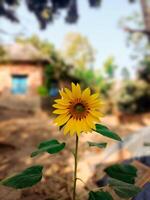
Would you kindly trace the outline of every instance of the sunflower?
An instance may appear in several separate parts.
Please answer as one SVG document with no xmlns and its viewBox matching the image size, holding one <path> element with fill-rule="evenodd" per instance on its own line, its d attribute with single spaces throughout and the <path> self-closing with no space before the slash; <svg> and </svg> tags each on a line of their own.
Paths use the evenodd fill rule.
<svg viewBox="0 0 150 200">
<path fill-rule="evenodd" d="M 75 85 L 76 84 L 72 83 L 72 91 L 67 88 L 64 89 L 59 92 L 61 97 L 60 99 L 55 100 L 56 103 L 52 106 L 56 109 L 52 113 L 59 115 L 54 121 L 58 126 L 63 126 L 64 130 L 64 134 L 70 133 L 70 135 L 73 135 L 77 133 L 78 137 L 79 136 L 81 132 L 92 132 L 93 129 L 95 129 L 95 124 L 101 120 L 99 119 L 103 116 L 100 110 L 103 104 L 100 98 L 98 93 L 92 94 L 89 88 L 86 89 L 82 92 L 79 84 Z"/>
</svg>

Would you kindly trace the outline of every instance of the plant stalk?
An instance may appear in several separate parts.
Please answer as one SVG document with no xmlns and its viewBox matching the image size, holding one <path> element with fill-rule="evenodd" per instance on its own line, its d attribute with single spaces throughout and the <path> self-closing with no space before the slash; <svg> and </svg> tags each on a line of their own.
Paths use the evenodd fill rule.
<svg viewBox="0 0 150 200">
<path fill-rule="evenodd" d="M 77 171 L 78 157 L 78 147 L 79 139 L 77 135 L 76 136 L 76 141 L 75 152 L 74 156 L 75 160 L 74 175 L 74 179 L 73 184 L 74 182 L 73 189 L 73 200 L 76 200 L 76 190 L 77 176 Z"/>
</svg>

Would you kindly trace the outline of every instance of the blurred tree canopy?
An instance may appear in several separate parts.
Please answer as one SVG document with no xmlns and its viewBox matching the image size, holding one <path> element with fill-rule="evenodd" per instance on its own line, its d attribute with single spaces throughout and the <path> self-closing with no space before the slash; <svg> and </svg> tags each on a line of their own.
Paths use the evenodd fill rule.
<svg viewBox="0 0 150 200">
<path fill-rule="evenodd" d="M 109 93 L 112 88 L 114 84 L 115 77 L 115 73 L 117 68 L 117 66 L 115 63 L 115 59 L 111 56 L 107 58 L 100 70 L 96 70 L 85 68 L 84 70 L 81 68 L 76 68 L 74 74 L 75 72 L 75 76 L 80 80 L 82 80 L 81 85 L 82 83 L 84 87 L 91 87 L 93 91 L 100 92 L 101 92 L 104 97 L 108 97 L 109 95 Z"/>
<path fill-rule="evenodd" d="M 95 56 L 95 51 L 91 44 L 90 43 L 87 38 L 78 33 L 68 33 L 65 38 L 63 47 L 62 52 L 62 56 L 68 64 L 74 65 L 77 68 L 81 68 L 82 70 L 86 68 L 90 69 L 94 67 L 93 66 L 95 59 L 94 54 Z"/>
<path fill-rule="evenodd" d="M 42 40 L 36 35 L 32 35 L 32 36 L 28 38 L 22 37 L 17 37 L 16 40 L 17 43 L 27 44 L 31 44 L 32 45 L 37 49 L 44 55 L 49 56 L 55 51 L 54 45 L 52 44 L 47 40 Z"/>
<path fill-rule="evenodd" d="M 121 89 L 117 97 L 118 98 L 117 103 L 119 110 L 124 113 L 133 114 L 138 113 L 149 112 L 150 110 L 150 106 L 149 101 L 150 103 L 150 85 L 148 84 L 144 81 L 138 79 L 137 81 L 133 80 L 126 82 L 125 83 Z"/>
<path fill-rule="evenodd" d="M 145 58 L 145 59 L 140 63 L 141 65 L 138 70 L 137 74 L 139 79 L 141 79 L 148 83 L 149 85 L 150 81 L 150 57 L 148 56 L 146 57 Z"/>
<path fill-rule="evenodd" d="M 75 23 L 78 19 L 79 18 L 78 7 L 79 1 L 75 0 L 24 0 L 25 4 L 29 11 L 33 13 L 36 17 L 40 25 L 41 30 L 42 29 L 45 29 L 49 23 L 53 22 L 55 18 L 59 15 L 60 15 L 61 11 L 64 10 L 66 11 L 65 21 L 68 23 Z M 19 20 L 16 14 L 16 8 L 21 4 L 21 0 L 0 0 L 0 18 L 1 16 L 5 17 L 14 22 L 19 22 Z M 101 5 L 101 1 L 103 0 L 87 0 L 87 2 L 89 5 L 89 6 L 93 8 L 98 7 Z M 132 3 L 136 1 L 137 0 L 127 0 Z"/>
<path fill-rule="evenodd" d="M 137 13 L 133 13 L 135 14 L 126 18 L 125 19 L 126 22 L 133 22 L 135 23 L 137 28 L 132 28 L 132 26 L 134 27 L 133 23 L 132 25 L 124 24 L 124 30 L 128 32 L 135 43 L 136 43 L 144 36 L 146 36 L 148 40 L 149 44 L 150 42 L 150 1 L 148 0 L 140 0 L 140 3 L 142 12 L 142 16 Z"/>
<path fill-rule="evenodd" d="M 114 78 L 116 69 L 117 69 L 117 64 L 116 66 L 114 57 L 110 56 L 110 58 L 109 56 L 105 62 L 104 61 L 104 66 L 103 67 L 104 71 L 106 74 L 107 78 L 111 79 Z"/>
<path fill-rule="evenodd" d="M 143 59 L 144 56 L 150 54 L 150 43 L 148 39 L 143 32 L 139 31 L 134 31 L 129 28 L 130 26 L 135 27 L 136 27 L 135 30 L 140 30 L 144 29 L 144 22 L 141 14 L 137 12 L 134 12 L 132 15 L 122 18 L 120 22 L 122 27 L 126 30 L 127 36 L 127 43 L 128 47 L 130 45 L 132 48 L 133 49 L 132 56 L 133 59 L 137 59 L 138 58 Z"/>
</svg>

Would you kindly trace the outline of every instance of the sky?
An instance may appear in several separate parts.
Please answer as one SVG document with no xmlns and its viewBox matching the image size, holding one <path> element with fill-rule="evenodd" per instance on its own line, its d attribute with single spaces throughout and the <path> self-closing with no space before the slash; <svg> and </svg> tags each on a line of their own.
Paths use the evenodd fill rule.
<svg viewBox="0 0 150 200">
<path fill-rule="evenodd" d="M 129 47 L 126 46 L 126 34 L 119 26 L 119 22 L 121 18 L 130 15 L 136 11 L 140 12 L 140 7 L 139 3 L 131 4 L 128 3 L 128 0 L 103 0 L 101 8 L 97 9 L 91 9 L 88 5 L 87 0 L 80 0 L 79 7 L 79 11 L 80 17 L 78 23 L 71 25 L 65 24 L 63 16 L 56 19 L 54 23 L 49 25 L 46 30 L 42 31 L 39 29 L 39 25 L 34 15 L 29 13 L 25 7 L 23 3 L 20 9 L 18 9 L 18 15 L 20 19 L 20 24 L 13 24 L 6 19 L 0 18 L 0 29 L 4 30 L 9 34 L 1 34 L 0 37 L 4 43 L 12 43 L 14 39 L 14 36 L 21 34 L 25 36 L 31 36 L 32 34 L 36 34 L 43 39 L 47 39 L 55 45 L 57 49 L 61 49 L 63 44 L 64 36 L 69 32 L 76 32 L 80 33 L 88 38 L 90 42 L 96 51 L 96 62 L 95 64 L 96 68 L 100 68 L 106 59 L 110 56 L 114 56 L 117 64 L 121 67 L 127 67 L 131 69 L 135 66 L 135 62 L 130 58 L 132 51 Z"/>
</svg>

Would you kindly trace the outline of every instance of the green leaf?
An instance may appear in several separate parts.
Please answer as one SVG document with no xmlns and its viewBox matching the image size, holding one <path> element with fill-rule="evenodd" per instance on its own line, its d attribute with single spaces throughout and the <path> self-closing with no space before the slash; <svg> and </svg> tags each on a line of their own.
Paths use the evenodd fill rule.
<svg viewBox="0 0 150 200">
<path fill-rule="evenodd" d="M 57 140 L 53 139 L 54 140 L 45 141 L 39 144 L 38 149 L 38 150 L 33 152 L 31 155 L 31 157 L 33 157 L 44 152 L 48 152 L 50 154 L 54 154 L 59 152 L 60 151 L 64 149 L 65 145 L 65 143 L 59 143 Z"/>
<path fill-rule="evenodd" d="M 107 192 L 100 191 L 94 192 L 95 191 L 91 191 L 89 192 L 89 196 L 88 200 L 101 200 L 99 199 L 104 200 L 113 200 L 112 196 Z"/>
<path fill-rule="evenodd" d="M 150 145 L 150 143 L 149 142 L 145 142 L 144 145 L 144 146 L 149 147 Z"/>
<path fill-rule="evenodd" d="M 5 179 L 0 182 L 0 184 L 4 185 L 5 186 L 12 187 L 18 189 L 20 189 L 30 187 L 34 185 L 40 181 L 42 177 L 42 174 L 43 166 L 39 165 L 35 165 L 37 166 L 33 166 L 29 168 L 28 168 L 19 174 L 16 175 Z"/>
<path fill-rule="evenodd" d="M 134 166 L 125 164 L 115 164 L 113 165 L 112 165 L 106 168 L 105 169 L 104 171 L 111 177 L 128 183 L 134 184 L 135 180 L 135 178 L 137 175 L 137 170 Z"/>
<path fill-rule="evenodd" d="M 101 124 L 96 124 L 96 130 L 93 131 L 97 131 L 95 132 L 99 133 L 104 136 L 108 137 L 115 140 L 121 141 L 121 138 L 115 133 L 110 130 L 105 126 Z"/>
<path fill-rule="evenodd" d="M 117 195 L 122 198 L 128 198 L 135 197 L 140 191 L 141 193 L 141 189 L 138 187 L 132 184 L 127 183 L 111 178 L 110 177 L 109 182 L 110 187 L 112 187 Z"/>
<path fill-rule="evenodd" d="M 99 148 L 105 148 L 107 145 L 107 143 L 97 143 L 88 141 L 89 146 L 91 147 L 95 146 Z"/>
</svg>

